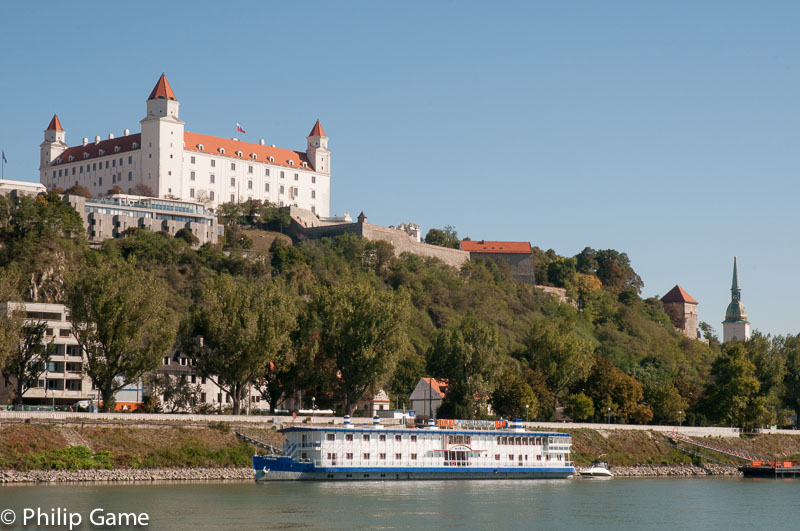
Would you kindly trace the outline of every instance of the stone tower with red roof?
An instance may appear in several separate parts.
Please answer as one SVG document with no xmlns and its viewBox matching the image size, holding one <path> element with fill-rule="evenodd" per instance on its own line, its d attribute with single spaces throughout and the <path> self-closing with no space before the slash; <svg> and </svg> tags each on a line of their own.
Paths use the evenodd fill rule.
<svg viewBox="0 0 800 531">
<path fill-rule="evenodd" d="M 698 302 L 682 288 L 678 284 L 665 295 L 661 300 L 665 310 L 670 317 L 677 330 L 693 340 L 698 338 Z"/>
</svg>

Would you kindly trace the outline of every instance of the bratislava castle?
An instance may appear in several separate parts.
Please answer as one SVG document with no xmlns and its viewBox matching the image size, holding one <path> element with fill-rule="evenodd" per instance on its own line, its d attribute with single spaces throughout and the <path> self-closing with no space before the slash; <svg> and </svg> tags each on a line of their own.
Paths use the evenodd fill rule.
<svg viewBox="0 0 800 531">
<path fill-rule="evenodd" d="M 267 145 L 262 141 L 254 143 L 185 131 L 185 124 L 179 117 L 179 102 L 163 73 L 147 100 L 147 115 L 141 121 L 141 133 L 132 134 L 126 129 L 121 137 L 110 136 L 106 139 L 95 138 L 93 144 L 85 137 L 80 145 L 69 147 L 66 143 L 66 134 L 57 115 L 52 118 L 41 145 L 40 180 L 46 187 L 66 189 L 74 185 L 84 186 L 95 196 L 104 195 L 116 185 L 125 192 L 136 194 L 149 189 L 154 196 L 201 202 L 213 207 L 223 203 L 252 199 L 267 200 L 281 206 L 293 205 L 310 210 L 322 218 L 330 215 L 330 154 L 328 140 L 318 120 L 307 138 L 307 152 L 300 152 Z"/>
</svg>

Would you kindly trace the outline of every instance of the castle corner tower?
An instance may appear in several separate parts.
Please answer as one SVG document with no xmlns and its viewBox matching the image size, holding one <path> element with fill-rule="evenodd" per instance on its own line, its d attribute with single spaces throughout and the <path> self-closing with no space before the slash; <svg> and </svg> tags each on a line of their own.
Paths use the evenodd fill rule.
<svg viewBox="0 0 800 531">
<path fill-rule="evenodd" d="M 152 190 L 159 197 L 180 195 L 182 186 L 184 139 L 184 122 L 179 119 L 179 103 L 163 72 L 147 99 L 147 116 L 141 120 L 142 167 L 141 182 Z"/>
<path fill-rule="evenodd" d="M 723 344 L 732 341 L 746 341 L 750 339 L 750 326 L 744 306 L 741 300 L 741 289 L 739 286 L 736 257 L 734 257 L 734 261 L 731 294 L 731 301 L 727 308 L 725 318 L 723 322 Z"/>
<path fill-rule="evenodd" d="M 317 120 L 312 130 L 307 138 L 307 156 L 314 170 L 319 173 L 330 174 L 330 151 L 328 148 L 328 137 L 326 136 L 319 120 Z"/>
<path fill-rule="evenodd" d="M 40 171 L 50 166 L 52 162 L 58 158 L 68 147 L 65 142 L 65 132 L 58 117 L 55 113 L 46 130 L 44 130 L 44 140 L 40 146 Z"/>
</svg>

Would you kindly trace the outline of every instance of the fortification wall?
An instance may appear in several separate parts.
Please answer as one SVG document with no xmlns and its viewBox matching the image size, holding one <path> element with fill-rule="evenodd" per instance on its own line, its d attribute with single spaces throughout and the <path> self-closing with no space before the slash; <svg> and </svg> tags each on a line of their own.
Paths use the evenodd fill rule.
<svg viewBox="0 0 800 531">
<path fill-rule="evenodd" d="M 466 262 L 469 261 L 469 253 L 458 249 L 453 249 L 439 246 L 416 242 L 406 233 L 396 229 L 392 229 L 367 223 L 363 223 L 362 236 L 370 240 L 380 240 L 389 242 L 394 246 L 395 252 L 398 256 L 404 252 L 412 253 L 420 256 L 437 258 L 446 264 L 454 267 L 459 268 Z"/>
</svg>

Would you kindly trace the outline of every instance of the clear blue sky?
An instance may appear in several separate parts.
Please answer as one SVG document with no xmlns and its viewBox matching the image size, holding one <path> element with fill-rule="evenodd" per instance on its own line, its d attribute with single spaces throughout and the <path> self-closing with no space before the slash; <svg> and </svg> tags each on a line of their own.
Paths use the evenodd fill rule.
<svg viewBox="0 0 800 531">
<path fill-rule="evenodd" d="M 645 283 L 644 296 L 662 295 L 678 283 L 700 302 L 699 315 L 720 333 L 729 293 L 733 255 L 738 255 L 744 302 L 754 328 L 775 334 L 800 333 L 797 237 L 800 158 L 799 2 L 630 2 L 285 2 L 206 2 L 4 3 L 0 20 L 0 146 L 7 154 L 6 179 L 38 180 L 38 147 L 52 114 L 57 111 L 72 146 L 85 137 L 139 130 L 147 96 L 163 70 L 176 93 L 189 131 L 232 137 L 236 121 L 245 127 L 252 142 L 262 137 L 281 147 L 301 149 L 316 118 L 321 119 L 332 148 L 332 212 L 366 212 L 371 222 L 387 225 L 412 220 L 426 229 L 450 224 L 471 239 L 523 240 L 570 257 L 586 246 L 626 251 Z"/>
</svg>

